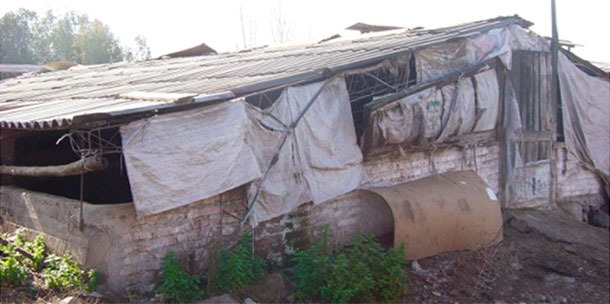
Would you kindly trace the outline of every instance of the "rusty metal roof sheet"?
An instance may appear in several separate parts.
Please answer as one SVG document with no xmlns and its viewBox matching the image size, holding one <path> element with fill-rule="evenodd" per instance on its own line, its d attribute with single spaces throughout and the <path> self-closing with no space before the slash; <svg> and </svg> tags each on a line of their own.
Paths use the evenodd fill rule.
<svg viewBox="0 0 610 304">
<path fill-rule="evenodd" d="M 532 24 L 514 15 L 514 17 L 502 17 L 434 30 L 409 30 L 351 40 L 334 40 L 307 45 L 284 47 L 269 47 L 243 52 L 225 53 L 214 55 L 83 66 L 76 66 L 66 70 L 49 73 L 31 73 L 0 82 L 0 126 L 6 128 L 67 128 L 71 126 L 74 117 L 96 114 L 130 113 L 174 106 L 171 102 L 146 101 L 120 98 L 119 95 L 137 91 L 161 94 L 168 93 L 188 93 L 225 96 L 230 91 L 234 97 L 299 81 L 314 80 L 324 77 L 324 71 L 339 71 L 372 65 L 390 57 L 411 52 L 427 46 L 513 24 L 517 24 L 526 27 Z"/>
</svg>

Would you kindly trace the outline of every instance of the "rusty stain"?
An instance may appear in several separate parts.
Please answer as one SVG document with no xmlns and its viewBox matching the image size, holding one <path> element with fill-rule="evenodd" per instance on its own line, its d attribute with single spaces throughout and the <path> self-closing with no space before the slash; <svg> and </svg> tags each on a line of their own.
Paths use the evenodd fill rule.
<svg viewBox="0 0 610 304">
<path fill-rule="evenodd" d="M 469 212 L 470 210 L 470 206 L 468 204 L 467 200 L 463 198 L 459 198 L 461 199 L 458 199 L 458 203 L 461 211 L 465 212 Z"/>
<path fill-rule="evenodd" d="M 415 221 L 415 217 L 413 212 L 411 204 L 409 201 L 410 200 L 406 200 L 402 203 L 404 204 L 406 213 L 409 219 L 414 222 Z"/>
</svg>

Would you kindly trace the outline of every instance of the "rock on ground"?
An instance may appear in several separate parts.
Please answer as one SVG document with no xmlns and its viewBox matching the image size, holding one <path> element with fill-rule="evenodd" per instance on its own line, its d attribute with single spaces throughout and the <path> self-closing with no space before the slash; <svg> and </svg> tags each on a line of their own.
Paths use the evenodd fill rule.
<svg viewBox="0 0 610 304">
<path fill-rule="evenodd" d="M 240 302 L 235 300 L 231 296 L 227 294 L 223 294 L 223 295 L 212 297 L 209 298 L 198 302 L 195 304 L 240 304 Z"/>
</svg>

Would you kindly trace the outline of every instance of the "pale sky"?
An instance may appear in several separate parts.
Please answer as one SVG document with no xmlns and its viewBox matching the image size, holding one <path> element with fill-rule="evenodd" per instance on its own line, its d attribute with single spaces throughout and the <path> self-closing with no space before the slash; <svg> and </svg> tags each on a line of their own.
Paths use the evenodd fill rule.
<svg viewBox="0 0 610 304">
<path fill-rule="evenodd" d="M 284 16 L 292 39 L 298 41 L 319 40 L 340 32 L 346 27 L 357 22 L 385 25 L 432 28 L 497 17 L 517 14 L 535 24 L 531 29 L 544 36 L 550 36 L 551 26 L 550 0 L 459 0 L 390 1 L 384 0 L 366 1 L 354 0 L 346 1 L 316 0 L 294 1 L 262 0 L 174 1 L 58 0 L 2 0 L 0 15 L 21 7 L 43 14 L 48 8 L 60 13 L 71 10 L 86 14 L 107 24 L 124 44 L 133 45 L 133 38 L 138 35 L 145 36 L 154 57 L 197 45 L 203 42 L 220 52 L 233 51 L 242 48 L 242 28 L 240 18 L 244 20 L 245 32 L 254 38 L 254 45 L 273 44 L 272 26 L 278 15 Z M 576 54 L 588 60 L 610 62 L 610 36 L 607 32 L 607 20 L 610 9 L 610 0 L 557 0 L 558 28 L 560 39 L 569 40 L 582 46 L 572 49 Z"/>
</svg>

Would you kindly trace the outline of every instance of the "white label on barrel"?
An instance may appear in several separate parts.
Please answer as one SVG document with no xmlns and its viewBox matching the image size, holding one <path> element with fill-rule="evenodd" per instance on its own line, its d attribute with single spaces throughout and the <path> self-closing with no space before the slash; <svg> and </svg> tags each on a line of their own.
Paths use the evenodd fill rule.
<svg viewBox="0 0 610 304">
<path fill-rule="evenodd" d="M 491 188 L 487 187 L 486 190 L 487 193 L 489 198 L 494 201 L 497 201 L 497 198 L 495 194 Z"/>
</svg>

